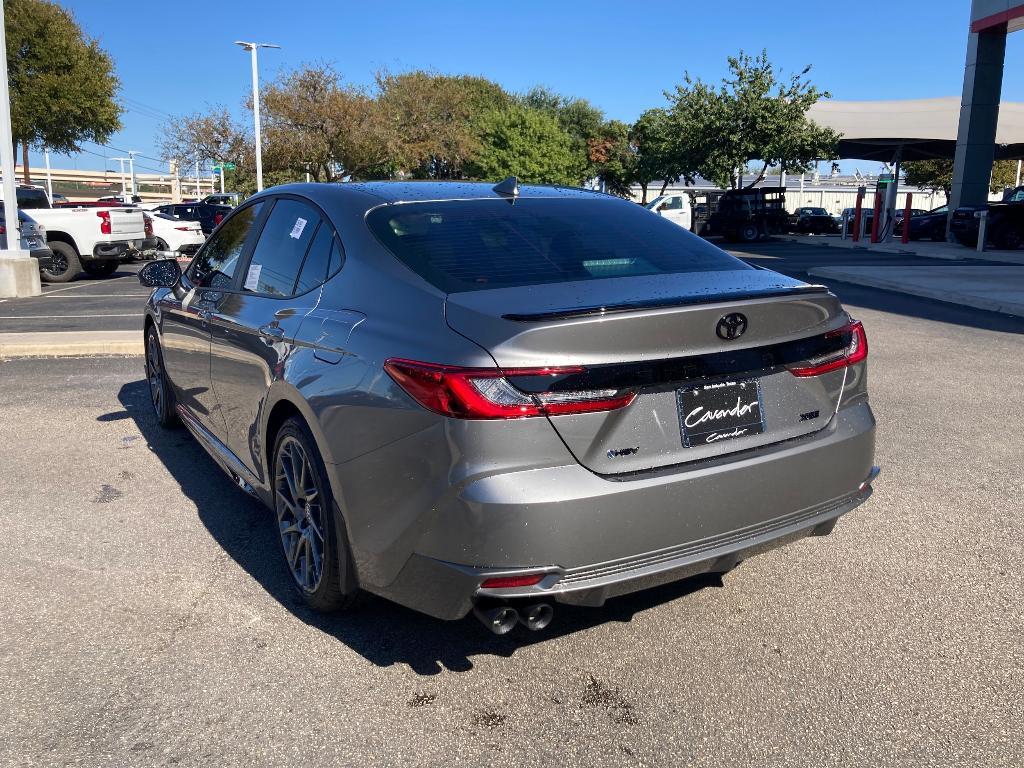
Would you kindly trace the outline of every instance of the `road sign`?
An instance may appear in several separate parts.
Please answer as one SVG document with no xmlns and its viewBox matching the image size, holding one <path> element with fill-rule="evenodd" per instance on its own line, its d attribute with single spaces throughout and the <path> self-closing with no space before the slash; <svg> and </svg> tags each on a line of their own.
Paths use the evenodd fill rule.
<svg viewBox="0 0 1024 768">
<path fill-rule="evenodd" d="M 212 170 L 216 171 L 225 170 L 236 170 L 236 164 L 232 163 L 222 163 L 212 166 Z"/>
</svg>

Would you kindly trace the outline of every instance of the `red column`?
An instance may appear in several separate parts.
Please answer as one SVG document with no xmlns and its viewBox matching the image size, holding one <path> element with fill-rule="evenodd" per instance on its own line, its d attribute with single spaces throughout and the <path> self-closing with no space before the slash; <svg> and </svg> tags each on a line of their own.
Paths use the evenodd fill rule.
<svg viewBox="0 0 1024 768">
<path fill-rule="evenodd" d="M 876 189 L 873 211 L 873 217 L 870 238 L 871 243 L 878 243 L 878 230 L 882 200 L 881 196 Z"/>
<path fill-rule="evenodd" d="M 855 215 L 853 227 L 853 236 L 852 238 L 854 242 L 859 242 L 860 234 L 861 219 L 863 199 L 863 194 L 858 191 L 855 207 Z"/>
</svg>

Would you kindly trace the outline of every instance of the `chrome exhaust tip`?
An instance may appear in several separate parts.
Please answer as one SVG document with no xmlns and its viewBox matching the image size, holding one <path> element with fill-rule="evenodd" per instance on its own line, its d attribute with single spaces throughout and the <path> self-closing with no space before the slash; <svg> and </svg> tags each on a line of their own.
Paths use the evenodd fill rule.
<svg viewBox="0 0 1024 768">
<path fill-rule="evenodd" d="M 508 606 L 497 606 L 490 608 L 473 607 L 473 612 L 477 619 L 495 635 L 504 635 L 511 631 L 520 620 L 519 614 L 515 609 Z"/>
<path fill-rule="evenodd" d="M 519 621 L 525 626 L 532 631 L 538 631 L 547 627 L 551 622 L 553 618 L 553 607 L 547 603 L 537 603 L 525 607 L 519 615 Z"/>
<path fill-rule="evenodd" d="M 858 491 L 861 492 L 867 490 L 875 479 L 879 476 L 881 470 L 879 466 L 873 466 L 867 478 L 859 484 Z"/>
</svg>

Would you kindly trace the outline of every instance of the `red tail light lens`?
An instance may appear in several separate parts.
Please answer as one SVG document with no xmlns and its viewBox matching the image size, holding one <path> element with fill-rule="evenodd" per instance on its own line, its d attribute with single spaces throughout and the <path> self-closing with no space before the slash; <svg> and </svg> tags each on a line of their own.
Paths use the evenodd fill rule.
<svg viewBox="0 0 1024 768">
<path fill-rule="evenodd" d="M 224 218 L 223 214 L 219 213 L 217 213 L 214 217 L 214 226 L 218 226 Z"/>
<path fill-rule="evenodd" d="M 97 211 L 96 216 L 100 218 L 100 232 L 103 234 L 111 234 L 112 232 L 110 216 L 110 211 Z"/>
<path fill-rule="evenodd" d="M 154 238 L 153 222 L 152 218 L 148 215 L 144 214 L 144 223 L 145 221 L 144 229 L 146 238 Z"/>
<path fill-rule="evenodd" d="M 400 359 L 388 359 L 384 367 L 388 374 L 415 400 L 425 408 L 445 416 L 467 419 L 505 419 L 607 411 L 619 409 L 630 404 L 637 394 L 631 390 L 598 390 L 571 392 L 542 392 L 538 394 L 527 393 L 514 386 L 506 377 L 555 377 L 584 371 L 582 367 L 507 369 L 462 368 Z"/>
<path fill-rule="evenodd" d="M 814 362 L 813 364 L 800 367 L 793 367 L 789 369 L 792 374 L 799 377 L 808 377 L 820 375 L 858 363 L 866 359 L 868 354 L 868 344 L 865 331 L 860 321 L 851 321 L 847 326 L 827 334 L 828 337 L 843 335 L 847 333 L 851 333 L 851 342 L 846 348 L 824 360 Z"/>
<path fill-rule="evenodd" d="M 0 235 L 6 235 L 6 229 L 5 225 L 0 225 Z"/>
<path fill-rule="evenodd" d="M 531 574 L 527 575 L 500 577 L 493 577 L 484 580 L 480 586 L 482 588 L 510 588 L 530 586 L 534 586 L 544 579 L 545 574 Z"/>
</svg>

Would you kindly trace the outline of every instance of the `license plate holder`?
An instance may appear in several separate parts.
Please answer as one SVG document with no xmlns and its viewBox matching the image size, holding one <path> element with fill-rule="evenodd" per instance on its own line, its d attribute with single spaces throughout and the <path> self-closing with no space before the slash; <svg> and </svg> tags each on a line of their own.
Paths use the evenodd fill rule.
<svg viewBox="0 0 1024 768">
<path fill-rule="evenodd" d="M 676 393 L 682 440 L 685 447 L 698 447 L 763 433 L 766 429 L 760 379 L 746 379 L 742 380 L 707 383 L 679 389 Z"/>
</svg>

